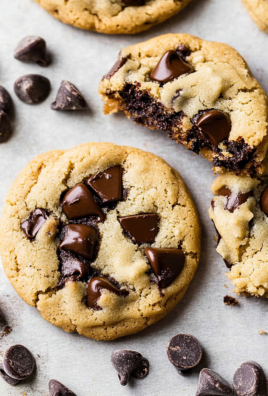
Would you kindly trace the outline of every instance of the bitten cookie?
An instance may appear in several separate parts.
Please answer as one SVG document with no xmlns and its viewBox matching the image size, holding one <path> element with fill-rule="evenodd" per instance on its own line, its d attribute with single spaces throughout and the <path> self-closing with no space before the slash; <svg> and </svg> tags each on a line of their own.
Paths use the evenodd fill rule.
<svg viewBox="0 0 268 396">
<path fill-rule="evenodd" d="M 264 30 L 267 34 L 268 32 L 268 4 L 267 0 L 243 0 L 244 3 L 251 17 L 261 30 Z"/>
<path fill-rule="evenodd" d="M 245 61 L 234 49 L 224 44 L 208 42 L 186 34 L 167 34 L 122 50 L 118 60 L 112 69 L 101 81 L 99 90 L 104 102 L 104 114 L 111 114 L 122 110 L 137 123 L 152 129 L 156 128 L 168 133 L 173 140 L 196 153 L 201 152 L 209 161 L 213 161 L 214 171 L 218 173 L 226 169 L 241 174 L 262 173 L 263 169 L 262 163 L 267 149 L 267 96 L 258 83 L 252 76 Z"/>
<path fill-rule="evenodd" d="M 56 18 L 63 22 L 82 29 L 92 30 L 103 33 L 114 34 L 134 34 L 148 29 L 166 20 L 181 11 L 191 0 L 135 0 L 40 0 L 36 0 L 40 5 Z"/>
<path fill-rule="evenodd" d="M 189 192 L 178 172 L 173 169 L 162 159 L 152 154 L 133 148 L 104 143 L 88 143 L 66 151 L 53 151 L 37 157 L 19 175 L 8 194 L 0 225 L 1 238 L 0 243 L 3 264 L 7 276 L 18 293 L 28 304 L 35 306 L 46 320 L 68 332 L 76 332 L 98 340 L 108 340 L 137 332 L 154 323 L 166 315 L 184 295 L 198 265 L 200 249 L 200 231 L 197 213 Z"/>
<path fill-rule="evenodd" d="M 268 172 L 266 175 L 258 178 L 251 178 L 247 176 L 240 177 L 230 174 L 224 174 L 219 176 L 214 182 L 212 186 L 212 191 L 215 196 L 212 200 L 209 215 L 215 226 L 217 233 L 217 252 L 221 255 L 229 269 L 228 277 L 235 286 L 237 293 L 245 292 L 255 296 L 264 296 L 268 297 L 268 187 Z"/>
</svg>

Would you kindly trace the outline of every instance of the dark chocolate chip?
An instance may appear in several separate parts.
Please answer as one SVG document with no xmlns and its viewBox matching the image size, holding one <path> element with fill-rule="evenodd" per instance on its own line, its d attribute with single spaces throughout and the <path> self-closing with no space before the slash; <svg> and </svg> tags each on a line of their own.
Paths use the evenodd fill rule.
<svg viewBox="0 0 268 396">
<path fill-rule="evenodd" d="M 10 120 L 8 114 L 7 115 L 4 111 L 0 111 L 0 143 L 3 143 L 7 141 L 10 137 L 12 133 L 12 129 Z"/>
<path fill-rule="evenodd" d="M 47 54 L 46 43 L 44 39 L 40 37 L 36 36 L 28 36 L 21 40 L 15 50 L 14 55 L 15 59 L 25 62 L 31 62 L 39 64 L 41 66 L 49 66 L 50 60 Z"/>
<path fill-rule="evenodd" d="M 233 395 L 233 391 L 231 387 L 228 382 L 223 379 L 220 375 L 213 371 L 209 369 L 206 368 L 201 370 L 199 377 L 198 390 L 197 388 L 196 396 L 231 396 Z"/>
<path fill-rule="evenodd" d="M 81 93 L 73 84 L 68 81 L 65 80 L 61 82 L 61 85 L 58 91 L 56 99 L 51 105 L 51 109 L 54 110 L 66 111 L 73 110 L 83 110 L 87 108 L 87 104 L 84 98 Z"/>
<path fill-rule="evenodd" d="M 33 372 L 35 368 L 35 360 L 34 358 L 28 349 L 21 345 L 14 345 L 7 350 L 4 355 L 3 362 L 4 371 L 5 371 L 7 375 L 17 380 L 23 380 L 29 377 Z"/>
<path fill-rule="evenodd" d="M 48 216 L 47 212 L 43 209 L 38 208 L 33 211 L 28 219 L 24 221 L 21 225 L 21 227 L 28 239 L 31 240 L 35 239 L 36 236 L 41 228 L 48 218 Z"/>
<path fill-rule="evenodd" d="M 252 196 L 252 191 L 246 192 L 248 193 L 238 194 L 238 195 L 234 193 L 226 187 L 222 187 L 218 192 L 217 195 L 220 196 L 227 196 L 227 203 L 225 207 L 225 209 L 232 213 L 244 203 L 246 202 L 248 198 Z"/>
<path fill-rule="evenodd" d="M 104 214 L 94 199 L 93 195 L 86 186 L 82 183 L 80 183 L 67 192 L 63 197 L 62 202 L 62 206 L 65 213 L 68 219 L 77 219 L 89 216 L 98 216 L 101 222 L 106 218 Z"/>
<path fill-rule="evenodd" d="M 223 140 L 229 137 L 231 129 L 231 121 L 229 116 L 224 112 L 216 110 L 211 110 L 200 116 L 195 123 L 198 128 L 199 128 L 201 132 L 208 136 L 208 138 L 212 145 L 216 146 Z"/>
<path fill-rule="evenodd" d="M 121 225 L 129 237 L 136 243 L 153 243 L 158 232 L 158 221 L 159 219 L 157 214 L 141 214 L 137 215 L 122 217 L 118 219 Z"/>
<path fill-rule="evenodd" d="M 168 286 L 179 276 L 183 269 L 185 261 L 185 256 L 181 249 L 173 249 L 151 248 L 146 248 L 145 253 L 149 260 L 153 271 L 157 278 L 157 282 L 160 288 L 165 288 Z"/>
<path fill-rule="evenodd" d="M 234 306 L 238 304 L 239 304 L 238 300 L 231 296 L 226 295 L 223 300 L 225 305 Z"/>
<path fill-rule="evenodd" d="M 225 264 L 228 269 L 232 269 L 231 268 L 233 264 L 229 263 L 228 260 L 224 259 L 223 260 Z"/>
<path fill-rule="evenodd" d="M 262 193 L 261 195 L 260 202 L 261 208 L 263 212 L 264 212 L 267 217 L 268 215 L 268 187 L 266 187 Z"/>
<path fill-rule="evenodd" d="M 251 362 L 246 362 L 240 365 L 240 366 L 236 371 L 233 378 L 233 386 L 238 396 L 259 396 L 260 390 L 261 392 L 261 387 L 264 376 L 263 370 L 259 364 L 249 361 Z"/>
<path fill-rule="evenodd" d="M 185 61 L 186 57 L 190 56 L 191 52 L 191 50 L 184 44 L 180 44 L 182 45 L 179 45 L 176 51 L 180 56 L 182 58 L 183 58 Z"/>
<path fill-rule="evenodd" d="M 1 86 L 0 87 L 0 110 L 1 112 L 5 112 L 6 114 L 10 114 L 12 110 L 13 105 L 12 104 L 12 100 L 9 94 L 5 88 Z"/>
<path fill-rule="evenodd" d="M 192 72 L 194 68 L 190 64 L 185 62 L 183 58 L 174 50 L 170 50 L 165 53 L 158 63 L 154 70 L 151 72 L 150 77 L 152 80 L 157 81 L 161 83 L 166 83 L 171 81 L 179 77 L 184 74 Z"/>
<path fill-rule="evenodd" d="M 4 370 L 3 365 L 4 364 L 0 363 L 0 375 L 3 379 L 3 380 L 9 384 L 9 385 L 14 386 L 18 385 L 20 382 L 20 380 L 17 380 L 12 378 L 6 374 Z"/>
<path fill-rule="evenodd" d="M 50 90 L 50 84 L 49 80 L 45 77 L 40 75 L 29 74 L 21 77 L 14 83 L 14 90 L 19 99 L 25 103 L 30 104 L 38 104 L 44 101 L 48 97 Z"/>
<path fill-rule="evenodd" d="M 61 268 L 60 270 L 61 274 L 64 278 L 71 277 L 71 276 L 78 280 L 84 279 L 88 274 L 89 273 L 89 269 L 86 263 L 83 262 L 74 257 L 73 256 L 73 255 L 66 251 L 61 251 L 60 254 L 61 264 Z"/>
<path fill-rule="evenodd" d="M 64 238 L 60 245 L 60 249 L 66 250 L 79 255 L 89 260 L 92 260 L 94 256 L 94 252 L 98 241 L 98 234 L 95 228 L 88 225 L 80 224 L 70 224 L 65 227 L 66 233 Z"/>
<path fill-rule="evenodd" d="M 107 278 L 99 276 L 100 277 L 95 277 L 90 280 L 88 284 L 87 293 L 87 306 L 91 308 L 99 310 L 100 308 L 97 303 L 100 297 L 101 297 L 102 291 L 104 289 L 109 291 L 119 296 L 124 297 L 128 296 L 129 292 L 127 290 L 123 289 L 117 289 Z"/>
<path fill-rule="evenodd" d="M 119 58 L 108 73 L 105 75 L 104 75 L 103 79 L 110 79 L 122 66 L 126 63 L 128 59 L 127 57 L 122 57 L 124 58 L 119 57 Z"/>
<path fill-rule="evenodd" d="M 49 383 L 49 396 L 76 396 L 76 394 L 74 393 L 58 381 L 52 379 Z"/>
<path fill-rule="evenodd" d="M 167 355 L 171 363 L 175 366 L 181 370 L 188 370 L 193 368 L 197 366 L 200 362 L 202 358 L 202 350 L 201 346 L 199 342 L 196 338 L 191 335 L 185 334 L 179 334 L 173 337 L 172 337 L 168 344 L 167 349 Z"/>
<path fill-rule="evenodd" d="M 111 357 L 111 361 L 118 373 L 118 375 L 121 385 L 125 386 L 128 383 L 130 375 L 140 375 L 140 379 L 145 377 L 148 373 L 148 367 L 149 367 L 147 359 L 144 359 L 140 353 L 134 351 L 128 350 L 119 350 L 114 352 L 113 352 Z"/>
<path fill-rule="evenodd" d="M 98 174 L 87 179 L 86 184 L 90 186 L 99 197 L 102 201 L 102 203 L 114 202 L 122 199 L 122 169 L 120 165 L 119 166 L 115 166 L 108 169 L 103 172 L 99 173 Z"/>
<path fill-rule="evenodd" d="M 141 6 L 145 5 L 145 0 L 122 0 L 124 4 L 128 5 L 129 6 Z"/>
</svg>

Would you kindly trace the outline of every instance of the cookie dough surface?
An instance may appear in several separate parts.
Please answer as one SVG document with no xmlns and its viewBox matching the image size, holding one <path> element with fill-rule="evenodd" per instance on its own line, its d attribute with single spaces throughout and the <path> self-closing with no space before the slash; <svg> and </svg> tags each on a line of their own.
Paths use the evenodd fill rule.
<svg viewBox="0 0 268 396">
<path fill-rule="evenodd" d="M 77 27 L 83 29 L 92 30 L 103 33 L 114 34 L 131 34 L 140 32 L 160 23 L 171 17 L 181 11 L 191 0 L 135 0 L 131 1 L 113 0 L 36 0 L 40 5 L 56 18 L 63 22 Z M 143 5 L 127 5 L 133 3 L 139 4 L 139 1 Z"/>
<path fill-rule="evenodd" d="M 261 30 L 263 30 L 268 33 L 268 4 L 267 0 L 243 0 L 244 3 L 251 17 Z"/>
<path fill-rule="evenodd" d="M 0 247 L 3 264 L 7 276 L 18 293 L 28 304 L 35 306 L 46 320 L 68 332 L 77 332 L 90 338 L 108 340 L 137 332 L 165 316 L 183 296 L 193 277 L 198 264 L 200 251 L 200 231 L 197 213 L 189 192 L 178 172 L 174 170 L 162 159 L 152 154 L 133 148 L 103 143 L 88 143 L 66 151 L 53 151 L 36 157 L 20 174 L 12 186 L 7 197 L 0 225 L 1 235 Z M 60 230 L 69 222 L 61 207 L 62 196 L 71 188 L 97 174 L 114 166 L 121 166 L 123 171 L 122 179 L 125 197 L 113 207 L 100 206 L 106 216 L 105 220 L 97 222 L 95 226 L 99 233 L 99 247 L 96 255 L 91 262 L 86 262 L 90 270 L 89 276 L 81 280 L 68 278 L 59 288 L 59 282 L 63 280 L 59 252 Z M 146 247 L 182 249 L 186 260 L 181 272 L 170 285 L 161 290 L 152 279 L 152 270 L 144 251 Z M 138 244 L 133 242 L 123 230 L 117 218 L 151 212 L 157 214 L 159 219 L 157 233 L 153 243 Z M 87 306 L 87 281 L 97 273 L 114 281 L 118 289 L 128 290 L 128 295 L 123 297 L 103 289 L 98 301 L 99 311 Z M 37 208 L 45 210 L 48 217 L 33 240 L 29 240 L 22 229 L 22 225 Z"/>
<path fill-rule="evenodd" d="M 201 152 L 209 161 L 213 161 L 214 171 L 218 173 L 227 170 L 240 174 L 263 173 L 262 163 L 267 149 L 267 96 L 251 73 L 246 63 L 236 50 L 225 44 L 205 41 L 193 36 L 185 34 L 167 34 L 127 48 L 122 50 L 120 54 L 121 63 L 103 78 L 98 89 L 105 103 L 104 114 L 110 114 L 121 111 L 138 123 L 152 129 L 156 128 L 168 133 L 171 138 L 196 153 Z M 219 140 L 216 131 L 214 136 L 218 142 L 214 143 L 197 125 L 202 115 L 215 110 L 225 114 L 229 120 L 231 127 L 226 136 Z M 168 81 L 159 82 L 154 80 L 158 66 L 158 75 L 175 74 L 180 68 L 186 68 L 186 72 Z M 165 69 L 165 58 L 169 51 L 173 51 L 171 58 L 167 59 Z M 217 125 L 212 129 L 217 130 Z"/>
</svg>

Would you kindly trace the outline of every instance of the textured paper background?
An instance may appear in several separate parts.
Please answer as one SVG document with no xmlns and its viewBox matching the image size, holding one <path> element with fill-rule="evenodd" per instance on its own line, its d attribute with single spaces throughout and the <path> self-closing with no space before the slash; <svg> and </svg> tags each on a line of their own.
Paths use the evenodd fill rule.
<svg viewBox="0 0 268 396">
<path fill-rule="evenodd" d="M 157 324 L 138 334 L 111 342 L 98 342 L 73 334 L 68 334 L 44 321 L 35 309 L 29 306 L 20 299 L 0 268 L 0 305 L 13 329 L 12 333 L 0 340 L 0 361 L 5 350 L 14 343 L 21 343 L 31 350 L 37 360 L 37 372 L 34 380 L 15 388 L 6 385 L 0 377 L 0 395 L 11 395 L 44 396 L 48 394 L 48 380 L 55 378 L 70 387 L 78 396 L 101 395 L 143 395 L 194 396 L 197 385 L 199 369 L 190 377 L 181 377 L 167 359 L 165 349 L 170 338 L 178 332 L 194 334 L 202 343 L 205 353 L 201 367 L 209 367 L 216 370 L 230 381 L 237 366 L 245 360 L 255 360 L 263 365 L 268 375 L 268 362 L 267 358 L 268 336 L 258 334 L 260 329 L 268 331 L 267 301 L 239 297 L 240 307 L 226 307 L 223 303 L 223 295 L 232 294 L 232 286 L 224 275 L 226 269 L 222 260 L 215 252 L 213 239 L 214 231 L 206 213 L 211 199 L 210 186 L 213 180 L 210 163 L 168 140 L 166 134 L 156 131 L 149 131 L 130 122 L 120 115 L 105 117 L 102 113 L 102 104 L 97 92 L 99 80 L 114 62 L 120 49 L 128 45 L 168 32 L 186 32 L 211 40 L 225 42 L 236 48 L 247 60 L 253 73 L 264 87 L 268 89 L 267 65 L 268 61 L 268 35 L 260 31 L 250 19 L 240 0 L 196 0 L 182 13 L 163 24 L 136 36 L 108 36 L 79 30 L 62 24 L 50 16 L 32 0 L 0 0 L 0 84 L 5 86 L 12 94 L 16 110 L 13 137 L 8 143 L 0 145 L 0 202 L 1 208 L 10 185 L 19 172 L 34 156 L 47 150 L 68 148 L 81 143 L 91 141 L 106 141 L 138 147 L 159 154 L 181 173 L 192 193 L 198 209 L 202 225 L 202 255 L 199 269 L 185 297 L 173 312 Z M 121 348 L 128 348 L 142 352 L 151 362 L 150 374 L 145 380 L 132 382 L 128 387 L 121 387 L 110 361 L 111 351 Z M 52 93 L 46 102 L 38 106 L 29 106 L 20 102 L 13 93 L 13 83 L 20 76 L 29 73 L 39 73 L 48 77 L 52 85 Z M 13 50 L 19 40 L 30 34 L 40 35 L 45 38 L 53 57 L 53 64 L 47 69 L 21 63 L 13 59 Z M 68 79 L 79 87 L 88 101 L 91 111 L 85 114 L 53 112 L 50 107 L 62 79 Z"/>
</svg>

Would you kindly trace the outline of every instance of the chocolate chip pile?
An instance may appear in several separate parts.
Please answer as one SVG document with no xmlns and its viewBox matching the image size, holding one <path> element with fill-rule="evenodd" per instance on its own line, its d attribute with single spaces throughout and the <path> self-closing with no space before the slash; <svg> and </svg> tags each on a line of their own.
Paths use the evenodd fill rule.
<svg viewBox="0 0 268 396">
<path fill-rule="evenodd" d="M 21 345 L 14 345 L 7 350 L 4 355 L 2 364 L 0 362 L 0 374 L 3 379 L 10 385 L 14 386 L 18 385 L 22 381 L 27 379 L 33 374 L 35 367 L 35 360 L 30 351 L 25 347 Z"/>
</svg>

